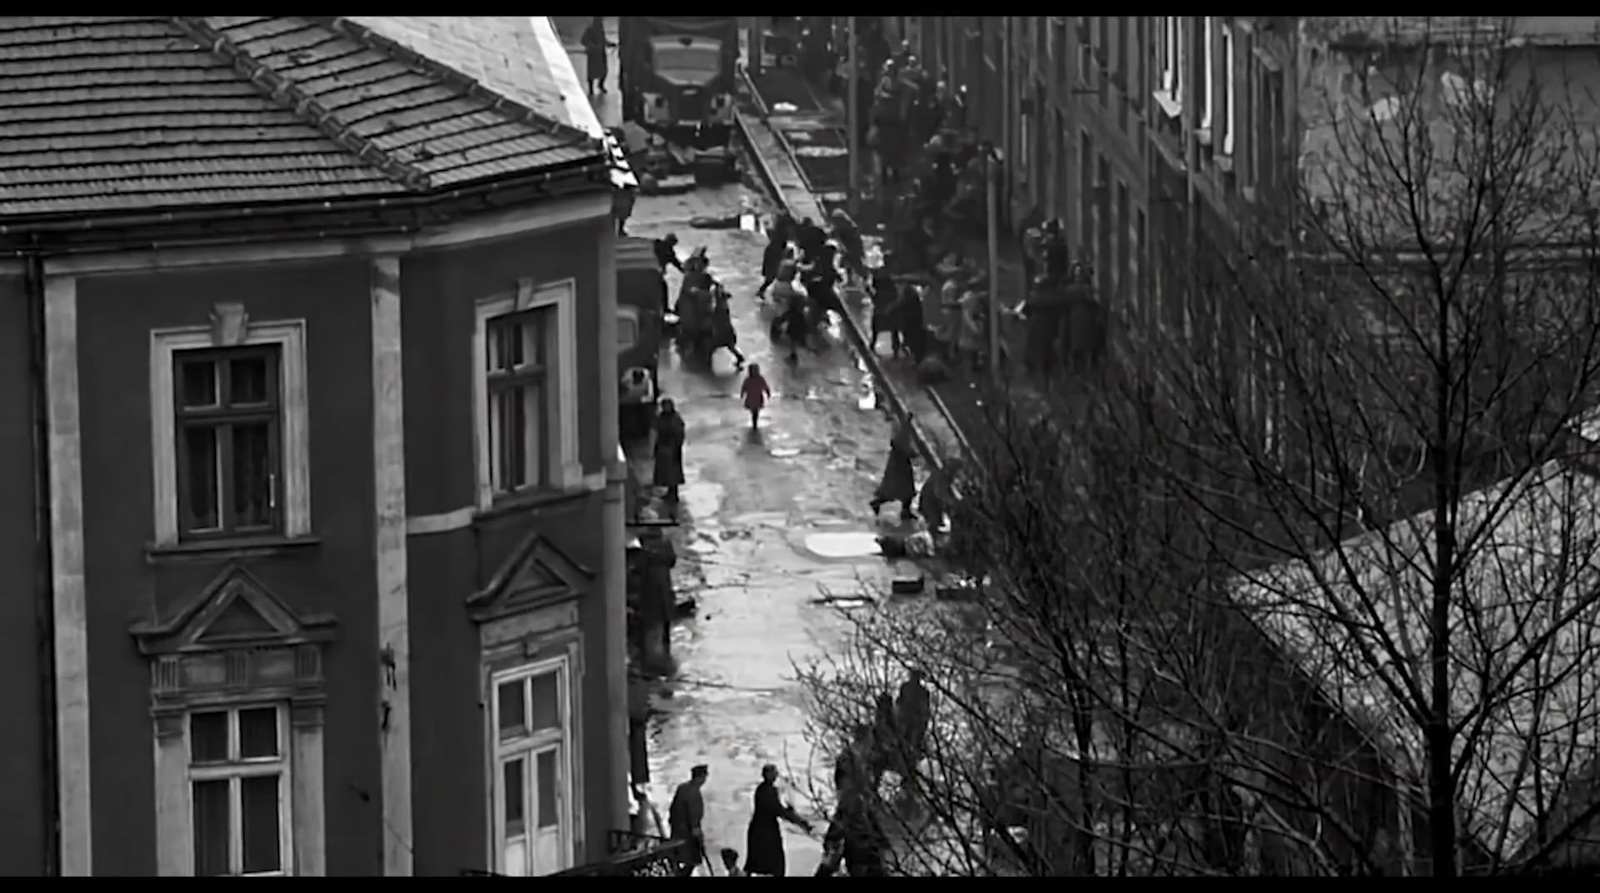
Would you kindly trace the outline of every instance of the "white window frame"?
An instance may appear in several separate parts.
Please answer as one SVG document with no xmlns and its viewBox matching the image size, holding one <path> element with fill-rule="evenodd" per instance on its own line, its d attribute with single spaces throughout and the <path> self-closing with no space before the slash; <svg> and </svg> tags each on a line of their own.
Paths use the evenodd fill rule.
<svg viewBox="0 0 1600 893">
<path fill-rule="evenodd" d="M 488 674 L 485 701 L 488 705 L 486 739 L 490 775 L 488 789 L 491 865 L 496 873 L 505 873 L 506 834 L 503 805 L 505 801 L 503 761 L 509 758 L 528 758 L 528 778 L 536 778 L 537 766 L 533 755 L 553 745 L 560 746 L 558 766 L 562 776 L 558 789 L 559 832 L 563 863 L 556 871 L 572 867 L 576 861 L 576 844 L 579 832 L 575 773 L 579 764 L 574 751 L 576 737 L 573 723 L 579 714 L 574 705 L 574 662 L 570 652 Z M 505 742 L 500 739 L 500 686 L 511 683 L 526 683 L 534 677 L 556 673 L 560 721 L 559 730 L 546 730 Z M 524 811 L 524 821 L 532 828 L 537 826 L 537 803 L 530 803 Z M 530 844 L 528 857 L 531 864 L 532 849 Z"/>
<path fill-rule="evenodd" d="M 1183 48 L 1181 37 L 1181 16 L 1158 17 L 1161 37 L 1160 59 L 1161 81 L 1161 90 L 1172 102 L 1181 103 Z"/>
<path fill-rule="evenodd" d="M 231 703 L 194 707 L 184 715 L 184 750 L 189 763 L 185 795 L 192 839 L 194 818 L 193 786 L 198 782 L 225 780 L 236 782 L 243 778 L 274 774 L 279 778 L 278 802 L 280 870 L 243 875 L 238 870 L 227 876 L 271 877 L 294 875 L 294 810 L 292 744 L 289 732 L 290 710 L 283 703 Z M 276 711 L 277 755 L 272 758 L 243 759 L 236 756 L 239 742 L 239 715 L 242 710 L 272 708 Z M 194 713 L 223 712 L 228 716 L 228 762 L 222 764 L 196 765 L 193 761 L 191 722 Z M 235 783 L 230 790 L 230 867 L 242 867 L 242 820 L 239 788 Z M 195 855 L 190 844 L 189 867 L 192 875 Z"/>
<path fill-rule="evenodd" d="M 309 414 L 306 358 L 306 322 L 302 319 L 262 322 L 247 321 L 236 344 L 219 343 L 218 327 L 208 325 L 152 330 L 149 369 L 152 439 L 154 526 L 154 545 L 175 546 L 180 540 L 174 376 L 176 356 L 180 351 L 251 346 L 278 346 L 281 402 L 282 514 L 282 536 L 293 538 L 311 534 Z"/>
<path fill-rule="evenodd" d="M 498 495 L 494 489 L 488 402 L 487 345 L 486 331 L 490 319 L 515 313 L 549 307 L 555 311 L 555 354 L 557 414 L 560 429 L 550 443 L 556 454 L 552 459 L 552 478 L 555 486 L 564 489 L 580 486 L 582 479 L 577 381 L 578 377 L 576 339 L 576 280 L 570 278 L 536 285 L 533 279 L 521 279 L 515 292 L 483 299 L 476 303 L 472 359 L 473 402 L 478 509 L 490 509 Z"/>
<path fill-rule="evenodd" d="M 1223 104 L 1221 125 L 1223 129 L 1219 143 L 1221 153 L 1230 157 L 1234 154 L 1235 136 L 1239 114 L 1236 89 L 1237 76 L 1235 70 L 1236 39 L 1233 27 L 1228 23 L 1223 23 L 1220 29 L 1222 72 L 1222 94 Z"/>
<path fill-rule="evenodd" d="M 1210 131 L 1213 125 L 1215 98 L 1215 17 L 1202 17 L 1201 52 L 1201 72 L 1202 78 L 1197 96 L 1199 111 L 1197 127 L 1202 131 Z"/>
</svg>

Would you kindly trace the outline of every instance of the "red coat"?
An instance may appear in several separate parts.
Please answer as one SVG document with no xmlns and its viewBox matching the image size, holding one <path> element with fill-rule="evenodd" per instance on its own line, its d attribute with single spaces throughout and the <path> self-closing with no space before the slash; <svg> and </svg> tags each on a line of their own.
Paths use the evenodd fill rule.
<svg viewBox="0 0 1600 893">
<path fill-rule="evenodd" d="M 741 393 L 745 407 L 750 410 L 758 410 L 763 408 L 767 399 L 771 395 L 770 387 L 763 377 L 758 374 L 752 374 L 747 376 L 741 387 Z"/>
</svg>

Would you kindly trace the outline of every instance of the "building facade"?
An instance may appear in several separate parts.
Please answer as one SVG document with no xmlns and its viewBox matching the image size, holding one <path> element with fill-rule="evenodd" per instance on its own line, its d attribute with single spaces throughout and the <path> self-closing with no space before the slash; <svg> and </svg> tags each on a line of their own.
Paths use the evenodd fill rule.
<svg viewBox="0 0 1600 893">
<path fill-rule="evenodd" d="M 1220 307 L 1205 305 L 1209 296 L 1188 288 L 1192 258 L 1230 258 L 1246 238 L 1270 251 L 1291 231 L 1281 212 L 1293 155 L 1295 53 L 1293 17 L 948 17 L 891 17 L 888 31 L 908 44 L 950 87 L 966 92 L 969 124 L 1004 154 L 1005 210 L 1011 220 L 1061 218 L 1078 255 L 1094 267 L 1100 299 L 1123 324 L 1215 340 Z M 1261 404 L 1263 436 L 1270 435 L 1269 385 L 1251 379 L 1245 397 Z"/>
<path fill-rule="evenodd" d="M 0 435 L 6 669 L 49 684 L 8 689 L 0 872 L 71 875 L 453 875 L 465 870 L 544 875 L 603 857 L 609 830 L 627 827 L 623 473 L 616 433 L 616 315 L 609 157 L 560 41 L 545 18 L 11 17 L 0 23 L 9 45 L 29 50 L 0 59 L 10 107 L 0 115 L 0 185 L 0 411 L 10 423 Z"/>
</svg>

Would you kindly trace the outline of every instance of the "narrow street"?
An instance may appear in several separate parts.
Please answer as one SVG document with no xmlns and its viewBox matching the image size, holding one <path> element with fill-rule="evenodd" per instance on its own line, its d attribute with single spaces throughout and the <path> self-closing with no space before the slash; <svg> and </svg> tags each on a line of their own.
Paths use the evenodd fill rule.
<svg viewBox="0 0 1600 893">
<path fill-rule="evenodd" d="M 734 295 L 734 318 L 740 349 L 766 372 L 775 396 L 758 432 L 752 433 L 737 393 L 742 376 L 726 353 L 716 358 L 711 372 L 685 369 L 671 349 L 663 353 L 662 394 L 677 401 L 688 427 L 676 586 L 698 600 L 697 616 L 675 630 L 673 646 L 680 677 L 663 691 L 651 729 L 651 798 L 664 812 L 674 788 L 698 762 L 712 769 L 706 788 L 708 844 L 743 849 L 752 793 L 762 764 L 776 762 L 787 778 L 796 807 L 806 811 L 809 791 L 825 789 L 831 762 L 812 752 L 804 737 L 805 708 L 794 670 L 824 653 L 847 632 L 836 605 L 818 603 L 825 593 L 853 595 L 869 580 L 886 593 L 891 571 L 877 555 L 873 537 L 879 528 L 867 506 L 886 456 L 889 431 L 866 373 L 837 332 L 831 332 L 829 349 L 790 368 L 770 347 L 766 332 L 770 311 L 754 300 L 764 236 L 751 231 L 689 229 L 690 218 L 738 213 L 742 201 L 760 200 L 742 186 L 638 200 L 629 232 L 645 237 L 677 233 L 682 254 L 704 244 L 716 274 Z M 811 873 L 820 854 L 820 844 L 789 828 L 790 873 Z M 892 523 L 892 509 L 885 509 L 883 525 Z"/>
<path fill-rule="evenodd" d="M 805 734 L 807 705 L 795 671 L 836 647 L 849 632 L 841 610 L 876 610 L 871 602 L 827 602 L 826 598 L 888 591 L 893 569 L 876 554 L 875 534 L 896 524 L 891 506 L 876 521 L 867 506 L 886 458 L 890 429 L 868 374 L 834 323 L 827 333 L 828 348 L 790 367 L 767 340 L 772 309 L 755 300 L 765 235 L 751 230 L 691 228 L 694 218 L 727 218 L 747 208 L 770 220 L 772 205 L 758 190 L 734 185 L 677 195 L 639 196 L 628 229 L 630 235 L 653 238 L 676 233 L 682 258 L 701 245 L 708 251 L 712 272 L 733 294 L 733 321 L 747 362 L 760 364 L 775 394 L 755 433 L 737 395 L 743 376 L 728 353 L 718 353 L 711 370 L 683 367 L 672 347 L 662 350 L 661 394 L 676 401 L 688 429 L 679 523 L 672 536 L 680 556 L 674 577 L 679 596 L 697 599 L 695 618 L 677 624 L 672 647 L 680 672 L 657 689 L 650 728 L 651 798 L 664 820 L 674 790 L 700 762 L 711 768 L 705 789 L 707 846 L 713 857 L 725 845 L 744 853 L 746 827 L 761 765 L 778 764 L 790 800 L 817 825 L 812 838 L 785 824 L 789 875 L 810 875 L 818 864 L 825 821 L 811 803 L 811 794 L 831 790 L 831 756 L 813 752 Z M 586 65 L 579 40 L 586 19 L 558 16 L 563 38 L 580 73 Z M 615 57 L 611 57 L 611 91 L 593 99 L 604 124 L 616 122 Z M 677 295 L 679 273 L 670 271 L 668 294 Z"/>
</svg>

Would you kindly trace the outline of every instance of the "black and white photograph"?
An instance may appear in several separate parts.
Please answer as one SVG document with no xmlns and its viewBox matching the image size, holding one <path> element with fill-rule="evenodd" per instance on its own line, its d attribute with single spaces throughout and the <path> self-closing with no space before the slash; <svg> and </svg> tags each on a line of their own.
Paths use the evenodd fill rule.
<svg viewBox="0 0 1600 893">
<path fill-rule="evenodd" d="M 0 678 L 0 877 L 1600 877 L 1600 17 L 579 16 L 0 16 Z"/>
</svg>

